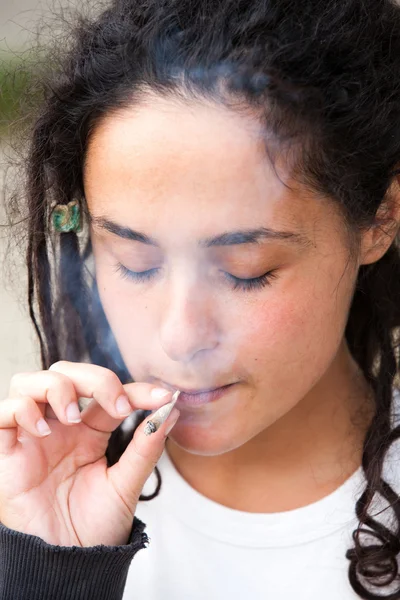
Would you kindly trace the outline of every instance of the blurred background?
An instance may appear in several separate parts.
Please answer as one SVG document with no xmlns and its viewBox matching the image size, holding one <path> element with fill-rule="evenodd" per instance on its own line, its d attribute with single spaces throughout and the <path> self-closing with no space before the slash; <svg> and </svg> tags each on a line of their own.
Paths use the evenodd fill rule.
<svg viewBox="0 0 400 600">
<path fill-rule="evenodd" d="M 3 52 L 8 46 L 10 50 L 19 49 L 28 42 L 39 16 L 50 8 L 41 0 L 0 0 L 0 46 Z"/>
<path fill-rule="evenodd" d="M 8 187 L 12 189 L 13 171 L 8 167 L 12 155 L 7 128 L 0 124 L 0 261 L 1 268 L 0 275 L 0 399 L 4 399 L 7 395 L 10 378 L 14 373 L 39 369 L 38 345 L 29 319 L 26 302 L 27 285 L 23 254 L 16 248 L 13 242 L 9 248 L 10 228 L 5 225 L 7 221 L 4 209 L 4 200 Z M 18 94 L 18 81 L 12 91 L 9 82 L 5 85 L 5 73 L 10 72 L 10 66 L 32 45 L 39 20 L 46 12 L 50 12 L 50 5 L 38 0 L 0 0 L 0 105 L 2 113 L 15 109 L 18 104 L 18 98 L 13 97 Z M 56 4 L 52 4 L 52 9 L 57 8 Z"/>
</svg>

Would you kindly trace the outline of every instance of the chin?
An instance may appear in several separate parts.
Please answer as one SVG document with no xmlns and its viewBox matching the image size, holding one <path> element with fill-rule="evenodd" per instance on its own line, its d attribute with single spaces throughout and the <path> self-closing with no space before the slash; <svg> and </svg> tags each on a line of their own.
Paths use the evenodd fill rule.
<svg viewBox="0 0 400 600">
<path fill-rule="evenodd" d="M 248 439 L 228 431 L 224 431 L 214 428 L 206 428 L 187 424 L 178 420 L 168 437 L 178 446 L 185 451 L 191 454 L 203 456 L 217 456 L 232 451 L 246 443 Z"/>
</svg>

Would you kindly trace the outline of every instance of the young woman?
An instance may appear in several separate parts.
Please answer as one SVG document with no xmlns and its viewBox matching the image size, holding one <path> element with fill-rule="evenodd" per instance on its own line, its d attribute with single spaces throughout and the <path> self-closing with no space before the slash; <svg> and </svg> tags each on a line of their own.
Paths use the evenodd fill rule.
<svg viewBox="0 0 400 600">
<path fill-rule="evenodd" d="M 400 598 L 397 560 L 400 550 L 397 458 L 392 443 L 400 434 L 396 422 L 397 332 L 400 325 L 399 187 L 400 137 L 400 8 L 390 0 L 307 0 L 294 4 L 286 0 L 116 0 L 101 16 L 80 22 L 59 66 L 55 65 L 39 115 L 34 123 L 27 166 L 29 303 L 41 346 L 43 371 L 15 375 L 7 398 L 0 405 L 0 586 L 4 599 L 211 599 L 346 600 L 353 598 Z M 167 422 L 149 437 L 143 432 L 150 413 L 170 401 L 175 390 L 182 392 Z M 92 399 L 83 410 L 79 398 Z"/>
</svg>

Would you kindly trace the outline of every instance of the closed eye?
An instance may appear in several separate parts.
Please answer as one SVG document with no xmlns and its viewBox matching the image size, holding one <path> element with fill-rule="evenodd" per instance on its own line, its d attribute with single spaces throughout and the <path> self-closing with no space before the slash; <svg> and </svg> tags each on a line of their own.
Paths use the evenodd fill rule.
<svg viewBox="0 0 400 600">
<path fill-rule="evenodd" d="M 228 273 L 224 272 L 225 278 L 231 283 L 234 290 L 240 289 L 245 291 L 249 291 L 262 288 L 270 284 L 272 279 L 276 278 L 276 273 L 274 269 L 258 277 L 246 279 L 236 277 Z M 116 269 L 124 279 L 128 279 L 138 283 L 146 281 L 149 281 L 155 277 L 159 269 L 155 268 L 140 272 L 136 272 L 126 268 L 125 266 L 120 263 L 116 266 Z"/>
<path fill-rule="evenodd" d="M 258 289 L 262 288 L 270 284 L 272 279 L 276 278 L 276 273 L 272 270 L 258 277 L 249 279 L 239 278 L 225 272 L 226 277 L 233 283 L 233 289 L 251 290 Z"/>
<path fill-rule="evenodd" d="M 151 279 L 155 275 L 158 270 L 157 268 L 152 269 L 140 272 L 135 272 L 126 268 L 125 266 L 118 262 L 116 269 L 120 274 L 123 278 L 132 280 L 138 282 L 147 281 Z"/>
</svg>

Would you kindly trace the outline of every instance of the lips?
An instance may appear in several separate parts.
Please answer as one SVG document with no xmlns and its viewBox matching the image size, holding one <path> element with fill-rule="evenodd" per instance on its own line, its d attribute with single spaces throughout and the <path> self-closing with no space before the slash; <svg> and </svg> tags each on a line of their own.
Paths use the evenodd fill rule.
<svg viewBox="0 0 400 600">
<path fill-rule="evenodd" d="M 183 394 L 192 395 L 196 395 L 206 393 L 210 393 L 221 388 L 224 388 L 233 384 L 225 384 L 215 385 L 211 387 L 197 388 L 186 388 L 177 384 L 170 384 L 165 382 L 159 379 L 156 383 L 167 389 L 173 393 L 178 390 Z"/>
<path fill-rule="evenodd" d="M 234 387 L 237 382 L 227 384 L 215 385 L 199 388 L 187 388 L 178 384 L 167 383 L 163 380 L 156 378 L 151 378 L 150 382 L 174 393 L 178 390 L 181 392 L 176 403 L 176 407 L 179 409 L 183 409 L 187 407 L 191 407 L 195 408 L 212 402 L 220 398 L 229 392 L 232 387 Z"/>
<path fill-rule="evenodd" d="M 191 393 L 181 392 L 178 398 L 176 405 L 178 409 L 188 407 L 199 407 L 203 405 L 211 403 L 219 399 L 229 392 L 229 390 L 236 384 L 229 384 L 229 385 L 218 387 L 220 388 L 213 388 L 203 391 L 198 391 L 198 389 L 196 393 Z"/>
<path fill-rule="evenodd" d="M 188 389 L 181 387 L 177 386 L 176 389 L 178 389 L 183 393 L 187 394 L 188 395 L 196 395 L 198 394 L 211 392 L 215 390 L 227 386 L 216 386 L 211 388 L 195 389 Z"/>
</svg>

